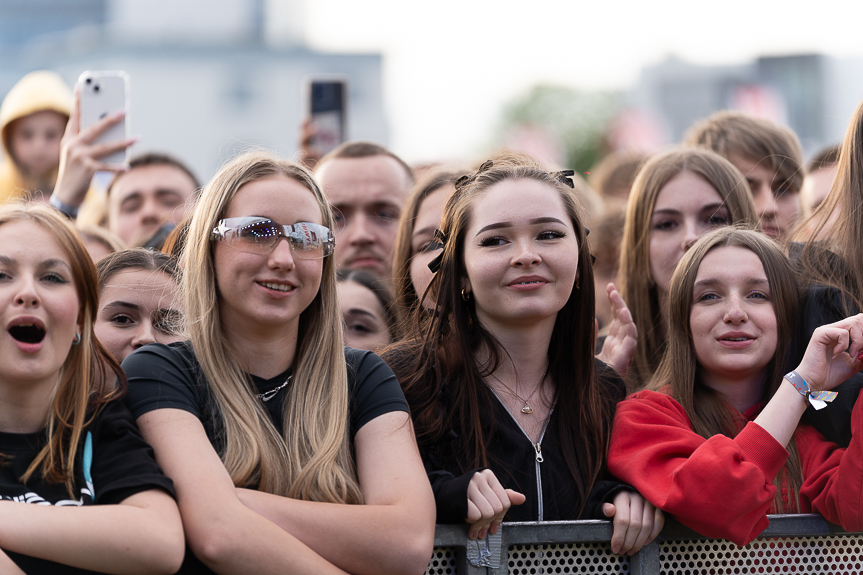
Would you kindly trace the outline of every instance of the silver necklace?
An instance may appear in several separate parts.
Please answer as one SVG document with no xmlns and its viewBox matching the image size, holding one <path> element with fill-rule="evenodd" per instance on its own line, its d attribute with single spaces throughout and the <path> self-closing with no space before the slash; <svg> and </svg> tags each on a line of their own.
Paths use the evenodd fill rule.
<svg viewBox="0 0 863 575">
<path fill-rule="evenodd" d="M 282 389 L 287 386 L 291 379 L 293 375 L 289 375 L 285 382 L 277 387 L 271 390 L 257 395 L 256 397 L 260 399 L 264 402 L 268 402 Z"/>
<path fill-rule="evenodd" d="M 520 411 L 525 414 L 529 415 L 533 413 L 533 408 L 529 405 L 528 400 L 530 400 L 539 388 L 544 380 L 548 372 L 549 366 L 548 364 L 536 387 L 533 392 L 529 395 L 527 399 L 523 398 L 492 373 L 493 374 L 488 374 L 497 381 L 512 395 L 524 404 Z"/>
</svg>

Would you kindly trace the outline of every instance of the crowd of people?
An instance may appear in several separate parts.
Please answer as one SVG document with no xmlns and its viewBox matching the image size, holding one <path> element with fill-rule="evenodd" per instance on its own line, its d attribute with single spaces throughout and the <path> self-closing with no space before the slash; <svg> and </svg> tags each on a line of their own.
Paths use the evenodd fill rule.
<svg viewBox="0 0 863 575">
<path fill-rule="evenodd" d="M 0 569 L 5 573 L 422 573 L 431 557 L 435 523 L 465 524 L 469 539 L 485 539 L 508 521 L 611 520 L 611 552 L 631 555 L 658 536 L 668 516 L 709 537 L 747 544 L 767 527 L 769 513 L 815 512 L 850 531 L 863 531 L 863 422 L 856 403 L 863 380 L 863 216 L 863 102 L 851 119 L 844 142 L 815 155 L 807 166 L 795 134 L 779 124 L 733 112 L 720 112 L 692 126 L 680 145 L 651 154 L 611 153 L 590 180 L 505 150 L 477 164 L 411 167 L 388 149 L 370 142 L 347 142 L 325 156 L 289 161 L 262 150 L 231 157 L 205 186 L 178 158 L 154 151 L 115 165 L 102 159 L 136 142 L 96 143 L 98 135 L 123 119 L 118 113 L 81 130 L 78 98 L 57 76 L 44 70 L 22 78 L 0 105 L 0 313 L 6 329 L 0 340 L 0 496 L 10 520 L 0 523 Z M 104 195 L 91 188 L 96 172 L 114 173 Z"/>
</svg>

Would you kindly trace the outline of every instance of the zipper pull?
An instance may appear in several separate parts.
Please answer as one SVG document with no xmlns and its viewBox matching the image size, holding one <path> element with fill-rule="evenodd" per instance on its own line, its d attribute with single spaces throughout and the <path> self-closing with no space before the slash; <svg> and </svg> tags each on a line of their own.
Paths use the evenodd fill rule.
<svg viewBox="0 0 863 575">
<path fill-rule="evenodd" d="M 540 443 L 537 443 L 533 445 L 536 453 L 536 460 L 538 463 L 542 463 L 544 461 L 543 457 L 541 453 L 541 447 Z"/>
</svg>

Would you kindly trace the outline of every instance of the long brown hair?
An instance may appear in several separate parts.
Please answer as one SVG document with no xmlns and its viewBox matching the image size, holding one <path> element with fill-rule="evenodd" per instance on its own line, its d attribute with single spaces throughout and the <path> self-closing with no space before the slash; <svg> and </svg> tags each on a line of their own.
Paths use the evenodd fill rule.
<svg viewBox="0 0 863 575">
<path fill-rule="evenodd" d="M 732 164 L 712 151 L 693 148 L 676 148 L 657 155 L 648 160 L 638 173 L 628 201 L 621 248 L 620 277 L 620 292 L 630 311 L 638 330 L 638 340 L 634 359 L 627 375 L 627 386 L 630 392 L 638 389 L 650 378 L 661 356 L 665 340 L 663 316 L 657 288 L 650 269 L 650 222 L 659 193 L 672 178 L 685 171 L 691 172 L 702 178 L 718 192 L 731 217 L 731 224 L 745 223 L 755 227 L 757 216 L 748 185 L 743 176 Z"/>
<path fill-rule="evenodd" d="M 203 189 L 190 223 L 183 259 L 185 269 L 181 282 L 187 311 L 187 333 L 213 395 L 224 428 L 225 450 L 219 454 L 236 486 L 257 485 L 260 490 L 297 499 L 344 503 L 362 503 L 362 498 L 349 439 L 348 384 L 340 313 L 337 305 L 335 262 L 331 256 L 324 259 L 320 289 L 311 303 L 300 315 L 293 378 L 284 397 L 284 436 L 279 435 L 260 399 L 255 396 L 253 385 L 237 353 L 226 337 L 220 321 L 212 231 L 237 193 L 245 184 L 276 175 L 292 179 L 308 189 L 318 203 L 324 226 L 334 230 L 332 213 L 317 183 L 305 168 L 261 151 L 242 154 L 226 164 Z"/>
<path fill-rule="evenodd" d="M 74 498 L 74 464 L 82 432 L 97 414 L 102 404 L 122 396 L 126 389 L 126 377 L 120 366 L 94 336 L 93 323 L 98 307 L 98 285 L 95 267 L 76 230 L 67 219 L 45 204 L 10 204 L 0 207 L 0 225 L 17 221 L 33 221 L 53 235 L 68 257 L 73 281 L 79 300 L 78 322 L 81 327 L 80 342 L 72 346 L 60 371 L 60 377 L 46 425 L 47 442 L 20 479 L 26 483 L 35 472 L 40 471 L 44 481 L 51 483 L 64 483 L 70 495 Z M 117 385 L 106 385 L 107 380 L 113 382 L 116 377 Z"/>
<path fill-rule="evenodd" d="M 395 313 L 401 332 L 407 334 L 415 331 L 418 326 L 414 321 L 414 309 L 418 304 L 420 294 L 417 294 L 410 274 L 410 266 L 413 256 L 412 237 L 414 232 L 416 219 L 423 201 L 432 193 L 445 186 L 451 186 L 460 176 L 468 175 L 466 171 L 443 167 L 433 169 L 417 182 L 407 198 L 404 209 L 400 217 L 395 246 L 393 265 L 393 278 Z"/>
<path fill-rule="evenodd" d="M 860 248 L 863 244 L 863 102 L 861 102 L 852 117 L 840 150 L 837 175 L 829 194 L 810 216 L 799 224 L 792 235 L 792 242 L 804 242 L 798 261 L 799 270 L 808 282 L 815 282 L 841 289 L 847 297 L 843 299 L 847 316 L 863 309 L 863 253 Z M 836 255 L 825 254 L 825 249 Z"/>
<path fill-rule="evenodd" d="M 476 200 L 493 186 L 506 180 L 530 179 L 543 183 L 558 192 L 572 223 L 579 246 L 577 257 L 580 289 L 572 289 L 569 298 L 557 315 L 548 351 L 549 374 L 555 383 L 554 399 L 559 420 L 559 440 L 568 469 L 574 480 L 580 505 L 584 505 L 589 491 L 605 465 L 611 424 L 617 399 L 605 389 L 597 377 L 594 358 L 594 282 L 582 212 L 576 192 L 527 156 L 508 155 L 494 158 L 492 166 L 477 173 L 448 200 L 443 213 L 441 230 L 447 238 L 439 270 L 430 286 L 436 301 L 436 313 L 427 324 L 423 337 L 393 348 L 387 355 L 403 387 L 414 417 L 418 441 L 421 445 L 434 443 L 454 431 L 461 441 L 459 452 L 452 454 L 463 471 L 487 465 L 489 456 L 485 448 L 494 427 L 493 414 L 486 408 L 496 400 L 483 379 L 497 368 L 505 351 L 479 321 L 473 303 L 462 301 L 461 292 L 466 274 L 464 250 Z M 477 366 L 476 355 L 486 349 L 491 356 L 485 365 Z"/>
<path fill-rule="evenodd" d="M 766 403 L 781 385 L 784 374 L 791 368 L 794 350 L 793 344 L 800 290 L 793 268 L 779 246 L 767 236 L 759 232 L 726 226 L 704 236 L 689 250 L 678 265 L 672 278 L 669 291 L 669 312 L 668 345 L 656 371 L 648 385 L 649 389 L 666 392 L 684 408 L 696 433 L 705 438 L 720 434 L 734 438 L 742 427 L 742 421 L 734 408 L 727 403 L 720 393 L 703 384 L 693 342 L 690 323 L 694 286 L 699 268 L 705 256 L 714 249 L 730 246 L 746 248 L 756 254 L 761 262 L 770 287 L 771 299 L 776 318 L 778 342 L 775 354 L 768 366 L 761 401 Z M 774 479 L 778 488 L 775 512 L 782 512 L 781 485 L 784 475 L 791 492 L 790 508 L 795 511 L 799 509 L 797 494 L 802 484 L 802 467 L 793 437 L 788 446 L 790 455 L 783 472 Z"/>
</svg>

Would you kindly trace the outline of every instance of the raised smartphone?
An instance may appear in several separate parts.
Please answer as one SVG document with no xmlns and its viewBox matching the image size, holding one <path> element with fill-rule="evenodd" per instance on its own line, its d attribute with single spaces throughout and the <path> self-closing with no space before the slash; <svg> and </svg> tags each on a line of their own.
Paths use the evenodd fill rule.
<svg viewBox="0 0 863 575">
<path fill-rule="evenodd" d="M 341 76 L 311 77 L 307 82 L 307 112 L 317 130 L 311 144 L 318 148 L 324 156 L 346 140 L 347 109 L 347 79 Z"/>
<path fill-rule="evenodd" d="M 95 139 L 94 143 L 109 143 L 129 139 L 129 77 L 124 71 L 85 71 L 79 76 L 78 83 L 80 87 L 80 129 L 84 129 L 92 125 L 101 119 L 122 110 L 126 112 L 124 119 L 103 132 Z M 101 159 L 105 162 L 115 164 L 123 164 L 128 162 L 128 148 L 113 153 Z"/>
</svg>

